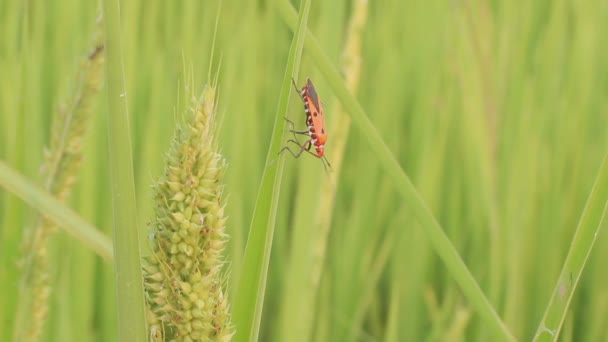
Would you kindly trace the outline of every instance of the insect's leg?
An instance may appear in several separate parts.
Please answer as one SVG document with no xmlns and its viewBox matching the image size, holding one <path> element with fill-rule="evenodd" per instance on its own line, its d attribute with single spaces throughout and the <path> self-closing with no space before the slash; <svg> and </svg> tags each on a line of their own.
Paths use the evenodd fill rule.
<svg viewBox="0 0 608 342">
<path fill-rule="evenodd" d="M 300 145 L 300 143 L 295 134 L 297 131 L 294 130 L 294 124 L 291 120 L 286 117 L 284 117 L 284 118 L 290 126 L 291 127 L 290 132 L 294 133 L 294 138 L 297 142 L 298 145 Z"/>
<path fill-rule="evenodd" d="M 295 134 L 306 135 L 310 135 L 310 131 L 299 131 L 291 130 L 289 131 Z"/>
<path fill-rule="evenodd" d="M 301 153 L 302 152 L 306 152 L 313 156 L 317 158 L 323 158 L 316 153 L 309 150 L 313 147 L 313 145 L 311 140 L 309 140 L 304 143 L 305 144 L 300 145 L 302 149 Z M 307 144 L 309 145 L 306 145 Z"/>
<path fill-rule="evenodd" d="M 291 120 L 286 117 L 283 118 L 288 122 L 289 126 L 290 124 L 291 129 L 294 129 L 295 125 Z"/>
<path fill-rule="evenodd" d="M 292 78 L 292 83 L 297 93 L 300 94 L 300 90 L 297 86 L 295 81 L 293 77 Z"/>
<path fill-rule="evenodd" d="M 287 121 L 291 129 L 290 128 L 290 132 L 297 134 L 306 135 L 310 135 L 309 132 L 310 131 L 296 131 L 295 129 L 295 125 L 291 120 L 286 117 L 284 119 Z"/>
<path fill-rule="evenodd" d="M 294 153 L 287 145 L 280 150 L 279 154 L 279 156 L 282 152 L 287 151 L 295 158 L 299 158 L 299 157 L 301 154 L 301 149 L 299 153 Z"/>
<path fill-rule="evenodd" d="M 299 151 L 296 153 L 295 153 L 287 146 L 283 147 L 280 151 L 279 154 L 286 150 L 295 158 L 299 158 L 302 154 L 305 150 L 306 152 L 305 146 L 311 142 L 309 141 L 307 141 L 302 144 L 295 140 L 290 140 L 286 141 L 289 143 L 290 142 L 295 144 L 299 147 Z"/>
</svg>

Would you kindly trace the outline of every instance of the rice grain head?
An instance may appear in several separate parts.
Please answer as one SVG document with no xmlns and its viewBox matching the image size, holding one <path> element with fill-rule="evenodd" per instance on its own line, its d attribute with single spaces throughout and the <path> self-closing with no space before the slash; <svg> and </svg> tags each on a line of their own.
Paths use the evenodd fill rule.
<svg viewBox="0 0 608 342">
<path fill-rule="evenodd" d="M 193 106 L 185 123 L 179 125 L 169 152 L 166 157 L 165 173 L 154 187 L 155 205 L 155 217 L 149 225 L 153 255 L 146 258 L 144 269 L 146 298 L 149 308 L 150 340 L 196 341 L 200 340 L 229 341 L 233 334 L 228 305 L 225 295 L 225 284 L 222 272 L 224 263 L 223 255 L 227 238 L 225 231 L 224 204 L 222 200 L 223 186 L 221 181 L 226 168 L 226 160 L 219 154 L 215 134 L 216 90 L 214 86 L 206 86 L 199 100 L 193 100 Z"/>
</svg>

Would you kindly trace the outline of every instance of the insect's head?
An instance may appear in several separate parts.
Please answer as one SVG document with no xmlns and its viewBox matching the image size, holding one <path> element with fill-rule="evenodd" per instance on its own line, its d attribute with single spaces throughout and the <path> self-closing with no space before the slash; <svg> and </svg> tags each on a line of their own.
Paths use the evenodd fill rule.
<svg viewBox="0 0 608 342">
<path fill-rule="evenodd" d="M 319 158 L 323 158 L 324 156 L 324 145 L 317 145 L 319 146 L 315 146 L 316 151 Z"/>
</svg>

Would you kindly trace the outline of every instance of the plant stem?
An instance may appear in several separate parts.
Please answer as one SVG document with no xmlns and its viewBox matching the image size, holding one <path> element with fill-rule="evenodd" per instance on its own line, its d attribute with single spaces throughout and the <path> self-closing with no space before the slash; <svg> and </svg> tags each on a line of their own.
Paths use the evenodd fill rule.
<svg viewBox="0 0 608 342">
<path fill-rule="evenodd" d="M 129 120 L 127 108 L 127 99 L 125 87 L 121 41 L 120 6 L 120 0 L 104 0 L 104 16 L 106 20 L 106 38 L 107 60 L 106 68 L 109 154 L 109 160 L 111 179 L 113 218 L 114 251 L 115 259 L 115 281 L 117 293 L 118 325 L 118 335 L 120 341 L 145 341 L 147 336 L 143 292 L 143 283 L 141 269 L 138 236 L 138 226 Z"/>
</svg>

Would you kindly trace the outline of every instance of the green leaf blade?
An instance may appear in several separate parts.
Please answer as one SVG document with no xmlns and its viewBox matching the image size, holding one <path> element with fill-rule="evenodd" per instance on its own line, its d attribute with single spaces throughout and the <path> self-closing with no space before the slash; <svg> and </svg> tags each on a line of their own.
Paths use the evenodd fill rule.
<svg viewBox="0 0 608 342">
<path fill-rule="evenodd" d="M 576 230 L 567 256 L 555 286 L 552 296 L 537 330 L 534 341 L 557 341 L 567 314 L 568 310 L 584 268 L 602 226 L 606 225 L 608 213 L 608 155 L 606 155 L 601 166 Z"/>
<path fill-rule="evenodd" d="M 291 79 L 297 75 L 305 37 L 308 14 L 310 7 L 310 0 L 306 0 L 301 2 L 297 28 L 291 45 L 283 82 L 270 145 L 266 159 L 266 165 L 259 190 L 243 261 L 242 272 L 238 286 L 233 315 L 233 320 L 236 327 L 235 341 L 254 341 L 258 339 L 268 268 L 277 212 L 283 165 L 283 159 L 278 156 L 285 130 L 284 115 L 287 111 L 291 89 Z"/>
</svg>

